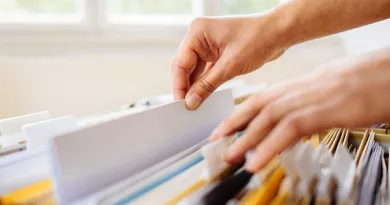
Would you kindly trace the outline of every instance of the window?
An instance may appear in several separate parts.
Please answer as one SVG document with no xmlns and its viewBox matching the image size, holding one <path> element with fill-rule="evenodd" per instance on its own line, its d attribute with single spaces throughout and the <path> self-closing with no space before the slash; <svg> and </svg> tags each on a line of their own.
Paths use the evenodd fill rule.
<svg viewBox="0 0 390 205">
<path fill-rule="evenodd" d="M 107 21 L 110 23 L 153 23 L 157 24 L 171 22 L 169 23 L 182 22 L 187 23 L 193 17 L 192 0 L 110 0 L 106 9 L 107 13 Z"/>
<path fill-rule="evenodd" d="M 254 13 L 264 11 L 272 8 L 278 5 L 279 4 L 279 0 L 224 0 L 223 9 L 223 14 L 241 14 Z"/>
<path fill-rule="evenodd" d="M 110 0 L 109 3 L 109 9 L 110 13 L 119 14 L 142 15 L 147 15 L 151 14 L 156 15 L 156 14 L 163 15 L 171 14 L 178 15 L 176 14 L 192 15 L 192 0 L 162 0 L 164 1 L 158 0 Z"/>
<path fill-rule="evenodd" d="M 135 33 L 139 36 L 143 37 L 148 36 L 160 36 L 164 34 L 169 37 L 172 37 L 173 30 L 178 31 L 182 36 L 186 31 L 188 26 L 193 18 L 197 16 L 214 16 L 221 15 L 255 13 L 264 11 L 278 5 L 279 0 L 0 0 L 0 36 L 7 34 L 12 37 L 15 36 L 29 34 L 30 30 L 35 33 L 38 29 L 40 33 L 55 36 L 59 34 L 63 35 L 70 32 L 74 37 L 75 33 L 100 34 L 114 34 L 116 35 L 122 31 L 126 32 L 126 36 L 131 36 Z"/>
<path fill-rule="evenodd" d="M 70 20 L 71 19 L 75 20 L 77 18 L 81 21 L 81 1 L 73 0 L 0 0 L 0 22 L 5 23 L 17 23 L 40 22 L 58 22 L 62 21 L 66 19 Z"/>
</svg>

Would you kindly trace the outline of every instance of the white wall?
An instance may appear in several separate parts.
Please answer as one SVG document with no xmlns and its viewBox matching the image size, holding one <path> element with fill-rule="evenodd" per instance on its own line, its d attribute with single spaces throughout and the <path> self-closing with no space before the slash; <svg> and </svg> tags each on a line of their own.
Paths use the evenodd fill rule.
<svg viewBox="0 0 390 205">
<path fill-rule="evenodd" d="M 366 26 L 346 32 L 345 32 L 340 35 L 344 43 L 348 53 L 353 55 L 371 51 L 373 50 L 382 48 L 386 46 L 390 46 L 390 19 L 383 21 L 377 23 Z"/>
<path fill-rule="evenodd" d="M 80 54 L 74 55 L 68 54 L 52 56 L 6 56 L 0 57 L 0 118 L 43 110 L 48 110 L 56 116 L 71 114 L 79 116 L 110 109 L 123 104 L 132 102 L 140 98 L 171 92 L 170 65 L 176 50 L 176 46 L 166 46 L 162 49 L 155 51 L 151 49 L 138 52 L 134 51 L 118 54 Z M 327 46 L 318 45 L 314 42 L 290 50 L 280 59 L 245 77 L 248 82 L 256 83 L 267 82 L 273 83 L 304 74 L 319 64 L 344 55 L 344 51 L 340 47 L 338 40 Z"/>
<path fill-rule="evenodd" d="M 177 42 L 163 45 L 155 44 L 145 46 L 141 45 L 116 45 L 114 49 L 92 45 L 77 53 L 72 47 L 64 52 L 50 54 L 50 48 L 39 54 L 38 50 L 42 51 L 41 47 L 34 48 L 34 46 L 22 47 L 0 44 L 0 96 L 0 118 L 7 117 L 44 110 L 49 110 L 54 116 L 58 116 L 70 114 L 79 116 L 107 110 L 142 98 L 171 91 L 170 69 L 171 61 L 176 51 Z M 370 36 L 365 32 L 354 31 L 348 35 L 336 36 L 306 43 L 290 49 L 286 54 L 276 61 L 268 64 L 259 70 L 244 77 L 249 83 L 258 83 L 265 82 L 274 83 L 306 74 L 318 65 L 335 59 L 380 47 L 390 44 L 389 33 L 383 34 L 390 31 L 390 24 L 385 22 L 378 26 L 382 34 L 381 38 Z M 372 34 L 377 34 L 370 28 L 364 28 Z M 68 45 L 60 45 L 64 48 Z"/>
</svg>

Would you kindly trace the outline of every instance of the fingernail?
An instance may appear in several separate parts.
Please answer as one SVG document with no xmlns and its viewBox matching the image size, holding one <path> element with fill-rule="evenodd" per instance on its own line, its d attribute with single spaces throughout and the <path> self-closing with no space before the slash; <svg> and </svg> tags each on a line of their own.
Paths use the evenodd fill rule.
<svg viewBox="0 0 390 205">
<path fill-rule="evenodd" d="M 257 160 L 254 158 L 249 159 L 245 164 L 245 167 L 248 171 L 253 172 L 255 172 L 257 167 Z"/>
<path fill-rule="evenodd" d="M 261 146 L 256 149 L 256 154 L 250 153 L 247 159 L 247 163 L 245 165 L 246 169 L 249 171 L 254 173 L 258 171 L 267 164 L 264 163 L 266 163 L 265 158 L 267 158 L 264 146 Z M 258 157 L 261 156 L 263 157 Z"/>
<path fill-rule="evenodd" d="M 197 108 L 200 104 L 202 99 L 201 98 L 198 94 L 194 93 L 195 94 L 188 95 L 190 96 L 186 98 L 186 104 L 187 108 L 193 110 Z"/>
<path fill-rule="evenodd" d="M 255 151 L 256 150 L 252 149 L 248 151 L 247 152 L 245 155 L 246 160 L 250 160 L 254 157 L 255 153 Z"/>
<path fill-rule="evenodd" d="M 236 157 L 236 149 L 234 148 L 234 144 L 233 146 L 229 148 L 227 152 L 226 151 L 225 159 L 230 162 L 234 162 Z"/>
</svg>

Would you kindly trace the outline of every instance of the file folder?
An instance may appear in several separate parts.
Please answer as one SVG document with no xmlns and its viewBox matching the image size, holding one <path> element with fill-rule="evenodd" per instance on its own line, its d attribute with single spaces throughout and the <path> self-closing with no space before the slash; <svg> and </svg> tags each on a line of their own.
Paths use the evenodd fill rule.
<svg viewBox="0 0 390 205">
<path fill-rule="evenodd" d="M 0 131 L 2 135 L 6 135 L 14 133 L 21 132 L 21 128 L 23 125 L 37 122 L 50 119 L 51 117 L 49 113 L 50 112 L 45 111 L 44 112 L 34 113 L 27 115 L 21 116 L 5 119 L 0 120 Z"/>
<path fill-rule="evenodd" d="M 217 92 L 210 96 L 198 110 L 192 112 L 186 108 L 184 101 L 179 101 L 132 115 L 62 135 L 52 139 L 50 148 L 58 197 L 60 204 L 72 204 L 83 197 L 98 191 L 114 183 L 122 180 L 180 152 L 206 139 L 217 125 L 231 114 L 234 109 L 234 103 L 230 89 Z"/>
</svg>

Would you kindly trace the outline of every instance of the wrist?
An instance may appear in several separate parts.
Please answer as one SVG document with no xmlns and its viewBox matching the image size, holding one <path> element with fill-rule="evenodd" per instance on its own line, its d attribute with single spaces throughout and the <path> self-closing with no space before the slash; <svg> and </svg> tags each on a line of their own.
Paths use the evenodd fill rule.
<svg viewBox="0 0 390 205">
<path fill-rule="evenodd" d="M 289 2 L 282 5 L 268 12 L 268 13 L 261 17 L 265 19 L 265 24 L 262 29 L 268 30 L 271 40 L 276 48 L 285 50 L 299 43 L 303 42 L 307 40 L 305 36 L 306 35 L 303 28 L 300 28 L 298 16 L 296 10 L 296 6 Z"/>
</svg>

